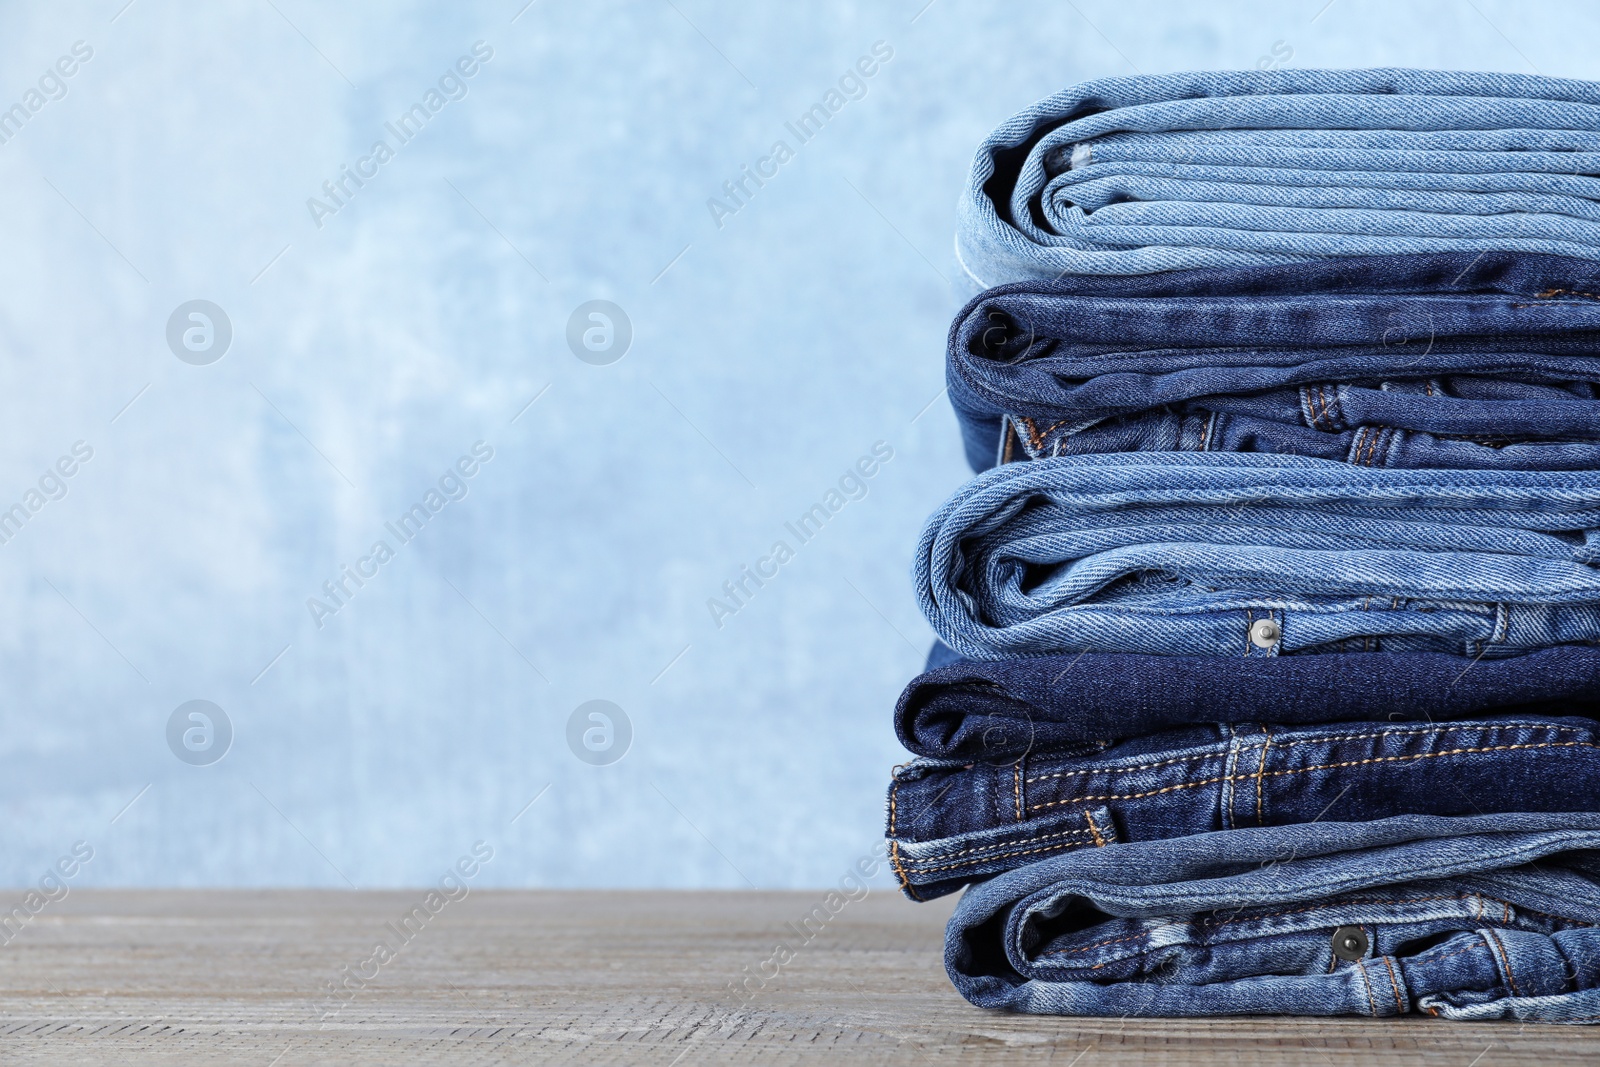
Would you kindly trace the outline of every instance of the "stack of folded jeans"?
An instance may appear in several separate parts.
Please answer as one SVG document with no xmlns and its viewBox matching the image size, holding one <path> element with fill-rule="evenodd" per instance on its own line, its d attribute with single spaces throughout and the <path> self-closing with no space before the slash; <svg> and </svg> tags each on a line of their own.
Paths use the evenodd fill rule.
<svg viewBox="0 0 1600 1067">
<path fill-rule="evenodd" d="M 1005 124 L 981 147 L 962 209 L 956 254 L 981 292 L 957 317 L 948 336 L 947 380 L 975 477 L 931 517 L 916 551 L 915 588 L 940 643 L 896 708 L 896 733 L 917 759 L 896 769 L 887 804 L 890 859 L 907 895 L 922 901 L 968 886 L 946 933 L 946 970 L 974 1004 L 1047 1014 L 1407 1014 L 1581 1022 L 1600 1021 L 1600 178 L 1600 85 L 1539 77 L 1393 71 L 1224 73 L 1109 79 L 1056 95 Z"/>
</svg>

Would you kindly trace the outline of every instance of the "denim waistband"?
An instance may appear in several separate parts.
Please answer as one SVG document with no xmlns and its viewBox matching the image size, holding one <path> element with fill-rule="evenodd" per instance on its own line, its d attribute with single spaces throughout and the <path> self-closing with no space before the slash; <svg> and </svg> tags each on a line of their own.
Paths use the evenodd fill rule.
<svg viewBox="0 0 1600 1067">
<path fill-rule="evenodd" d="M 971 302 L 955 319 L 948 341 L 947 380 L 975 470 L 995 463 L 1003 416 L 1015 417 L 1018 444 L 1031 456 L 1145 448 L 1280 451 L 1380 464 L 1471 467 L 1563 465 L 1559 450 L 1498 452 L 1504 442 L 1581 438 L 1592 448 L 1600 427 L 1600 264 L 1571 258 L 1493 254 L 1371 257 L 1248 270 L 1193 270 L 1133 279 L 1074 278 L 999 287 Z M 1411 444 L 1385 430 L 1457 439 Z M 1107 420 L 1130 420 L 1120 428 L 1101 428 Z"/>
<path fill-rule="evenodd" d="M 923 612 L 944 643 L 967 659 L 1088 651 L 1250 656 L 1311 651 L 1433 651 L 1496 657 L 1553 645 L 1600 641 L 1600 537 L 1588 533 L 1600 525 L 1600 472 L 1376 470 L 1299 457 L 1211 453 L 1140 453 L 1055 459 L 1000 467 L 975 477 L 931 517 L 919 541 L 913 574 Z"/>
<path fill-rule="evenodd" d="M 1044 1014 L 1162 1016 L 1276 1013 L 1389 1016 L 1414 1012 L 1459 1019 L 1515 1018 L 1557 1022 L 1592 1022 L 1600 1018 L 1600 814 L 1511 814 L 1457 818 L 1403 816 L 1364 823 L 1238 829 L 1163 841 L 1121 844 L 1045 859 L 974 887 L 963 898 L 947 926 L 946 971 L 962 995 L 978 1006 Z"/>
<path fill-rule="evenodd" d="M 1074 274 L 1130 275 L 1197 267 L 1264 265 L 1331 256 L 1498 250 L 1600 257 L 1600 119 L 1600 86 L 1590 82 L 1503 74 L 1380 69 L 1207 72 L 1100 79 L 1060 92 L 1002 123 L 979 147 L 958 212 L 957 256 L 969 285 L 979 289 L 1010 281 Z"/>
<path fill-rule="evenodd" d="M 1545 716 L 1590 715 L 1600 710 L 1600 648 L 1569 644 L 1506 659 L 1476 659 L 1442 654 L 1372 655 L 1358 653 L 1267 657 L 1192 657 L 1089 653 L 958 663 L 928 671 L 911 682 L 896 703 L 895 724 L 900 743 L 916 755 L 935 759 L 998 762 L 1090 741 L 1130 738 L 1193 723 L 1261 721 L 1292 725 L 1356 721 L 1446 721 L 1512 711 Z"/>
<path fill-rule="evenodd" d="M 925 899 L 1053 854 L 1125 841 L 1160 839 L 1249 826 L 1366 821 L 1407 813 L 1439 815 L 1591 810 L 1600 796 L 1600 723 L 1588 718 L 1557 718 L 1520 714 L 1446 723 L 1353 722 L 1313 726 L 1243 723 L 1191 726 L 1118 742 L 1086 742 L 1053 751 L 1029 753 L 1005 764 L 921 760 L 898 768 L 888 794 L 888 834 L 894 868 L 912 899 Z"/>
<path fill-rule="evenodd" d="M 1046 425 L 1027 418 L 1004 418 L 998 426 L 998 443 L 967 433 L 993 461 L 973 464 L 978 471 L 991 465 L 1052 457 L 1142 451 L 1258 452 L 1297 455 L 1373 467 L 1514 470 L 1600 470 L 1600 429 L 1591 437 L 1544 436 L 1532 429 L 1533 419 L 1519 419 L 1515 412 L 1506 412 L 1498 430 L 1451 435 L 1414 431 L 1367 421 L 1353 429 L 1324 430 L 1310 423 L 1342 399 L 1347 411 L 1349 394 L 1358 384 L 1319 383 L 1288 397 L 1273 396 L 1167 406 L 1164 410 L 1103 422 L 1081 429 L 1059 421 Z M 1437 380 L 1424 383 L 1434 397 L 1449 397 L 1450 384 Z M 1600 423 L 1600 401 L 1592 404 Z"/>
</svg>

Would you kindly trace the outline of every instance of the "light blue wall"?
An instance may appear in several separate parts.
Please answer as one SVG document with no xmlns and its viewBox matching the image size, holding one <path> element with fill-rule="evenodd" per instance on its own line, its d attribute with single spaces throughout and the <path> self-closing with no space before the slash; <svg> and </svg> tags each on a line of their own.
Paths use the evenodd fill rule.
<svg viewBox="0 0 1600 1067">
<path fill-rule="evenodd" d="M 479 838 L 497 850 L 480 880 L 511 885 L 799 886 L 831 882 L 881 835 L 883 788 L 898 753 L 888 712 L 930 642 L 906 576 L 920 520 L 965 477 L 953 418 L 940 396 L 954 203 L 976 142 L 1000 119 L 1068 83 L 1109 74 L 1215 67 L 1413 65 L 1600 77 L 1600 8 L 1583 4 L 1337 0 L 1274 4 L 1014 3 L 771 4 L 507 2 L 459 4 L 71 0 L 0 7 L 0 107 L 9 106 L 80 39 L 94 54 L 0 151 L 5 253 L 0 259 L 0 508 L 14 503 L 80 439 L 94 455 L 0 552 L 1 881 L 28 883 L 81 838 L 96 851 L 77 884 L 387 885 L 430 881 Z M 318 229 L 305 203 L 479 39 L 494 56 L 395 158 Z M 320 630 L 305 603 L 480 439 L 495 457 Z M 894 458 L 735 615 L 714 624 L 706 603 L 879 440 Z M 634 727 L 631 752 L 611 767 L 580 763 L 565 742 L 568 714 L 596 697 L 622 706 Z M 626 358 L 606 367 L 579 361 L 564 340 L 569 313 L 592 298 L 622 305 L 635 330 Z M 195 367 L 175 359 L 163 335 L 172 309 L 199 297 L 225 309 L 235 334 L 222 361 Z M 225 708 L 236 737 L 222 762 L 192 768 L 168 751 L 167 717 L 191 698 Z M 880 40 L 894 55 L 808 145 L 784 129 Z M 716 221 L 706 201 L 783 138 L 797 154 L 737 213 Z"/>
</svg>

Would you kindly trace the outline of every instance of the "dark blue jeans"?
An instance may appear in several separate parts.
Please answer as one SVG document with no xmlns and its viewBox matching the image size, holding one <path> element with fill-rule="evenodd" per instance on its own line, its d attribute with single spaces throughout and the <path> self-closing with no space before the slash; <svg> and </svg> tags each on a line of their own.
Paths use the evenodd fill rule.
<svg viewBox="0 0 1600 1067">
<path fill-rule="evenodd" d="M 1188 270 L 1140 277 L 1077 277 L 1002 286 L 979 295 L 957 317 L 949 334 L 947 380 L 974 470 L 1010 460 L 1125 451 L 1259 451 L 1302 455 L 1372 466 L 1550 470 L 1600 468 L 1600 263 L 1560 257 L 1498 252 L 1349 258 L 1269 267 Z"/>
<path fill-rule="evenodd" d="M 887 798 L 891 864 L 912 899 L 926 899 L 1052 855 L 1124 841 L 1154 840 L 1243 827 L 1321 822 L 1360 822 L 1403 814 L 1460 815 L 1512 812 L 1585 812 L 1600 806 L 1600 721 L 1519 714 L 1444 723 L 1355 722 L 1308 726 L 1256 723 L 1198 725 L 1121 741 L 1090 741 L 1048 752 L 1031 752 L 1005 764 L 920 760 L 898 767 Z"/>
<path fill-rule="evenodd" d="M 1144 1017 L 1264 1014 L 1391 1016 L 1416 1013 L 1455 1019 L 1510 1019 L 1579 1023 L 1600 1021 L 1600 813 L 1513 814 L 1449 818 L 1406 816 L 1371 822 L 1241 829 L 1168 840 L 1120 844 L 1048 858 L 974 887 L 961 901 L 947 927 L 945 969 L 962 995 L 978 1006 L 1044 1014 Z"/>
<path fill-rule="evenodd" d="M 1394 655 L 1343 653 L 1270 658 L 1090 653 L 955 663 L 933 668 L 910 683 L 896 704 L 895 723 L 900 742 L 915 755 L 944 760 L 1001 762 L 1086 742 L 1128 738 L 1201 722 L 1263 721 L 1295 725 L 1353 721 L 1447 721 L 1510 712 L 1543 716 L 1592 716 L 1600 711 L 1600 647 L 1559 646 L 1508 659 L 1481 659 L 1437 653 Z M 944 646 L 930 661 L 956 659 Z"/>
</svg>

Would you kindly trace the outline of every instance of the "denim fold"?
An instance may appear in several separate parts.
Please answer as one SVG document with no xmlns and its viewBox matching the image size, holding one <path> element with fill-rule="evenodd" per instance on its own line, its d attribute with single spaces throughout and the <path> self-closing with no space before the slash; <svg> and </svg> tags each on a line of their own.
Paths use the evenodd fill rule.
<svg viewBox="0 0 1600 1067">
<path fill-rule="evenodd" d="M 912 577 L 924 615 L 943 642 L 968 660 L 1084 652 L 1118 652 L 1255 657 L 1310 652 L 1438 652 L 1475 657 L 1509 656 L 1549 646 L 1600 641 L 1600 471 L 1552 472 L 1370 469 L 1324 460 L 1246 453 L 1131 453 L 1040 460 L 988 470 L 957 491 L 927 522 L 917 548 Z"/>
<path fill-rule="evenodd" d="M 1074 277 L 1001 286 L 974 298 L 954 319 L 947 342 L 947 383 L 973 469 L 1042 456 L 1130 451 L 1256 451 L 1305 455 L 1373 466 L 1530 469 L 1600 468 L 1600 263 L 1572 258 L 1498 253 L 1360 257 L 1246 269 L 1200 269 L 1129 278 Z"/>
<path fill-rule="evenodd" d="M 1600 794 L 1600 721 L 1519 713 L 1452 722 L 1355 722 L 1308 725 L 1250 722 L 1192 725 L 1119 741 L 1084 742 L 1049 751 L 1032 751 L 1005 763 L 917 760 L 897 768 L 886 800 L 892 866 L 909 897 L 924 900 L 1060 852 L 1254 826 L 1366 821 L 1404 814 L 1458 816 L 1505 812 L 1581 812 L 1594 809 Z"/>
<path fill-rule="evenodd" d="M 1406 815 L 1366 822 L 1236 829 L 1158 841 L 1122 843 L 1050 857 L 971 888 L 947 924 L 944 965 L 958 991 L 977 1006 L 1040 1014 L 1169 1017 L 1281 1013 L 1386 1017 L 1415 1013 L 1460 1020 L 1507 1019 L 1579 1023 L 1600 1019 L 1600 813 L 1510 813 L 1461 817 Z"/>
<path fill-rule="evenodd" d="M 1132 275 L 1199 267 L 1261 266 L 1328 257 L 1488 250 L 1600 257 L 1600 87 L 1592 82 L 1528 75 L 1399 69 L 1199 72 L 1105 78 L 1063 90 L 1005 121 L 979 146 L 958 211 L 956 255 L 968 294 L 1003 283 L 1073 274 Z"/>
<path fill-rule="evenodd" d="M 927 671 L 908 684 L 895 708 L 895 730 L 902 745 L 915 755 L 936 760 L 1001 762 L 1086 742 L 1132 738 L 1195 723 L 1268 722 L 1295 725 L 1341 722 L 1451 721 L 1509 712 L 1549 716 L 1594 716 L 1600 713 L 1600 647 L 1567 644 L 1501 660 L 1422 652 L 1402 656 L 1344 653 L 1265 657 L 1178 656 L 1090 653 L 984 661 L 961 661 Z"/>
</svg>

